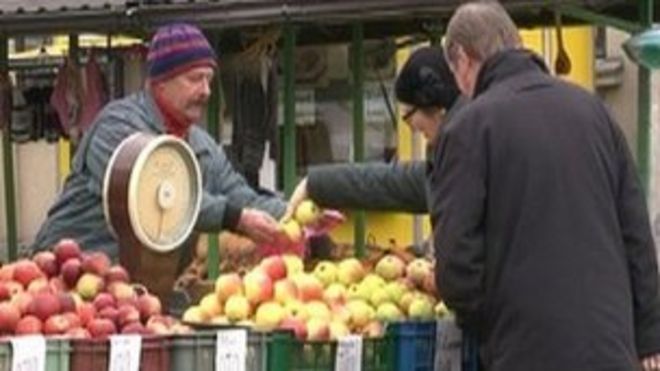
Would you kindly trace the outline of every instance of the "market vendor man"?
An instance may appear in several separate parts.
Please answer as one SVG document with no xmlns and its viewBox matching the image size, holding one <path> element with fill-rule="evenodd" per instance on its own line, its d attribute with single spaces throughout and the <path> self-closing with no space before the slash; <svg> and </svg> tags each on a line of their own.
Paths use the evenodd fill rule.
<svg viewBox="0 0 660 371">
<path fill-rule="evenodd" d="M 46 219 L 39 231 L 33 246 L 34 250 L 47 249 L 62 238 L 74 238 L 87 250 L 102 250 L 116 260 L 119 251 L 117 242 L 111 233 L 105 219 L 102 204 L 102 189 L 103 179 L 111 155 L 124 139 L 137 132 L 174 135 L 183 139 L 190 145 L 200 164 L 203 183 L 203 196 L 200 214 L 194 229 L 201 232 L 217 232 L 224 229 L 240 232 L 258 242 L 268 242 L 281 233 L 276 219 L 283 215 L 287 204 L 279 198 L 260 195 L 248 186 L 244 178 L 233 169 L 225 154 L 210 135 L 197 125 L 201 120 L 210 96 L 210 85 L 217 67 L 217 58 L 207 39 L 198 28 L 189 24 L 178 23 L 160 27 L 151 41 L 147 58 L 148 76 L 143 90 L 124 98 L 109 103 L 99 114 L 77 148 L 71 171 L 58 198 L 49 211 Z"/>
</svg>

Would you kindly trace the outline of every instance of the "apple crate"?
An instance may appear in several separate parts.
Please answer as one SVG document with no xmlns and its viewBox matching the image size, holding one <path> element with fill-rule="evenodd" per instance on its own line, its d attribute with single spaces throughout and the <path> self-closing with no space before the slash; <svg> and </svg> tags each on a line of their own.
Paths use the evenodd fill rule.
<svg viewBox="0 0 660 371">
<path fill-rule="evenodd" d="M 76 371 L 107 370 L 109 366 L 110 346 L 110 341 L 107 339 L 71 339 L 72 350 L 70 364 L 70 371 Z M 140 371 L 159 371 L 169 369 L 170 360 L 169 347 L 170 338 L 165 336 L 144 336 L 142 339 L 142 345 L 140 360 Z"/>
<path fill-rule="evenodd" d="M 276 331 L 272 335 L 268 351 L 268 371 L 334 371 L 337 346 L 337 341 L 305 341 L 299 340 L 289 331 Z M 379 338 L 363 338 L 362 371 L 394 371 L 391 347 L 391 338 L 386 335 Z"/>
<path fill-rule="evenodd" d="M 71 347 L 69 341 L 65 339 L 50 338 L 46 340 L 46 371 L 67 371 L 69 370 Z M 12 347 L 11 342 L 7 341 L 0 342 L 0 371 L 10 371 L 12 368 Z"/>
<path fill-rule="evenodd" d="M 170 371 L 196 370 L 197 371 L 215 371 L 216 339 L 217 335 L 216 331 L 207 330 L 203 330 L 190 334 L 180 335 L 176 335 L 172 337 L 170 345 Z M 248 331 L 247 361 L 246 370 L 253 371 L 267 371 L 267 346 L 269 339 L 269 334 L 261 332 Z"/>
</svg>

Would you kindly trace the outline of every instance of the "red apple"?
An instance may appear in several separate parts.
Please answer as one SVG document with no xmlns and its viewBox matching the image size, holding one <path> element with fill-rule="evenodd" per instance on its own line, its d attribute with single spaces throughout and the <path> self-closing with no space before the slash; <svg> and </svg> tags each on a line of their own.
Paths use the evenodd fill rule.
<svg viewBox="0 0 660 371">
<path fill-rule="evenodd" d="M 274 255 L 274 256 L 265 257 L 260 264 L 260 267 L 271 279 L 274 282 L 287 276 L 287 271 L 285 263 L 281 256 Z"/>
<path fill-rule="evenodd" d="M 139 322 L 132 322 L 128 323 L 122 327 L 121 333 L 124 334 L 132 334 L 147 335 L 151 333 L 151 332 L 147 330 L 147 328 L 138 321 Z"/>
<path fill-rule="evenodd" d="M 93 303 L 97 311 L 101 311 L 103 309 L 107 307 L 114 307 L 116 303 L 115 302 L 115 298 L 110 294 L 106 292 L 102 292 L 104 293 L 100 293 L 94 298 Z"/>
<path fill-rule="evenodd" d="M 104 338 L 112 334 L 116 334 L 116 326 L 111 320 L 103 318 L 97 318 L 90 321 L 87 325 L 87 329 L 92 337 L 97 338 Z"/>
<path fill-rule="evenodd" d="M 80 247 L 76 241 L 72 239 L 62 239 L 55 245 L 53 249 L 58 265 L 61 266 L 68 260 L 72 258 L 80 258 L 81 252 Z"/>
<path fill-rule="evenodd" d="M 19 320 L 16 326 L 15 331 L 15 335 L 36 334 L 41 334 L 43 326 L 42 321 L 38 318 L 32 315 L 27 315 Z"/>
<path fill-rule="evenodd" d="M 64 292 L 59 292 L 57 295 L 60 305 L 61 311 L 62 313 L 71 312 L 76 312 L 76 303 L 74 297 L 70 293 Z"/>
<path fill-rule="evenodd" d="M 20 319 L 21 313 L 19 309 L 13 304 L 9 302 L 2 302 L 0 305 L 0 332 L 13 333 Z"/>
<path fill-rule="evenodd" d="M 67 291 L 67 287 L 62 278 L 58 276 L 59 277 L 54 277 L 50 278 L 49 283 L 49 285 L 50 291 L 55 292 L 60 292 Z"/>
<path fill-rule="evenodd" d="M 106 282 L 110 283 L 115 282 L 122 282 L 127 283 L 130 281 L 128 272 L 123 267 L 118 265 L 115 265 L 110 267 L 106 273 L 104 279 L 105 277 Z"/>
<path fill-rule="evenodd" d="M 32 259 L 37 265 L 44 274 L 48 277 L 52 277 L 58 275 L 58 266 L 56 257 L 54 253 L 50 251 L 41 251 L 34 255 Z"/>
<path fill-rule="evenodd" d="M 161 313 L 162 307 L 159 299 L 155 296 L 147 293 L 142 295 L 138 298 L 137 307 L 140 313 L 142 321 L 146 322 L 151 316 L 156 315 Z"/>
<path fill-rule="evenodd" d="M 297 288 L 299 299 L 304 302 L 316 300 L 322 300 L 323 294 L 323 285 L 319 279 L 315 276 L 311 274 L 305 273 L 294 277 L 294 282 Z"/>
<path fill-rule="evenodd" d="M 91 273 L 95 274 L 103 278 L 110 268 L 111 262 L 107 255 L 101 252 L 92 252 L 86 255 L 83 255 L 82 262 L 82 268 L 84 272 Z"/>
<path fill-rule="evenodd" d="M 0 301 L 11 299 L 15 295 L 19 293 L 24 291 L 23 287 L 20 283 L 13 281 L 0 281 Z"/>
<path fill-rule="evenodd" d="M 29 308 L 30 309 L 33 298 L 32 294 L 25 292 L 19 292 L 11 298 L 10 302 L 18 308 L 21 314 L 27 314 Z"/>
<path fill-rule="evenodd" d="M 26 291 L 34 295 L 41 292 L 51 292 L 51 290 L 48 279 L 45 277 L 40 277 L 30 282 L 28 286 Z"/>
<path fill-rule="evenodd" d="M 76 258 L 70 258 L 62 265 L 60 270 L 62 279 L 68 288 L 72 288 L 76 286 L 76 284 L 82 273 L 81 263 L 80 259 Z"/>
<path fill-rule="evenodd" d="M 273 282 L 267 274 L 261 270 L 257 269 L 250 272 L 244 277 L 244 284 L 245 296 L 251 304 L 256 306 L 258 304 L 270 300 L 273 295 Z"/>
<path fill-rule="evenodd" d="M 287 317 L 279 324 L 279 328 L 284 329 L 292 330 L 297 338 L 300 340 L 305 340 L 307 337 L 307 332 L 306 323 L 302 319 L 295 317 Z"/>
<path fill-rule="evenodd" d="M 91 336 L 88 330 L 84 328 L 78 327 L 73 327 L 75 328 L 71 328 L 64 334 L 70 338 L 77 339 L 87 339 L 91 338 Z"/>
<path fill-rule="evenodd" d="M 77 313 L 81 321 L 82 325 L 86 326 L 88 323 L 96 317 L 97 312 L 93 304 L 86 302 L 82 302 L 77 308 Z"/>
<path fill-rule="evenodd" d="M 160 322 L 149 321 L 146 325 L 146 329 L 148 330 L 150 334 L 161 335 L 166 335 L 170 333 L 168 326 L 164 323 Z"/>
<path fill-rule="evenodd" d="M 14 280 L 20 283 L 26 288 L 29 284 L 29 283 L 36 279 L 44 276 L 44 274 L 34 262 L 26 259 L 21 259 L 15 263 L 14 268 L 14 272 L 13 276 Z"/>
<path fill-rule="evenodd" d="M 119 311 L 114 307 L 106 307 L 98 311 L 98 317 L 100 318 L 104 318 L 110 320 L 114 323 L 118 323 L 117 322 L 119 315 Z"/>
<path fill-rule="evenodd" d="M 68 321 L 69 325 L 70 328 L 74 328 L 81 327 L 82 323 L 79 317 L 76 313 L 72 312 L 67 312 L 62 314 L 63 317 Z"/>
<path fill-rule="evenodd" d="M 14 264 L 7 264 L 0 267 L 0 281 L 9 281 L 13 280 L 14 272 Z"/>
<path fill-rule="evenodd" d="M 120 306 L 118 310 L 118 315 L 117 322 L 120 327 L 123 327 L 132 322 L 140 322 L 140 313 L 138 309 L 133 306 L 129 304 L 125 304 Z"/>
<path fill-rule="evenodd" d="M 61 312 L 61 305 L 59 299 L 56 295 L 49 292 L 40 292 L 34 296 L 34 301 L 33 299 L 28 310 L 28 313 L 34 315 L 40 319 L 40 320 L 45 321 L 50 317 Z"/>
<path fill-rule="evenodd" d="M 68 320 L 65 316 L 57 314 L 52 316 L 46 320 L 44 324 L 43 329 L 44 334 L 49 335 L 63 334 L 70 329 L 70 324 Z"/>
</svg>

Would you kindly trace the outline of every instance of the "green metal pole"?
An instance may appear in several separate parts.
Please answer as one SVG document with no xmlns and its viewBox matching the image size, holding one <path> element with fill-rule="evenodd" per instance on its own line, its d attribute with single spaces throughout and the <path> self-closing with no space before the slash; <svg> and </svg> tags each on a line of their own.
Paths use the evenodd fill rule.
<svg viewBox="0 0 660 371">
<path fill-rule="evenodd" d="M 209 99 L 209 103 L 207 109 L 207 126 L 208 132 L 213 139 L 218 141 L 220 137 L 220 110 L 222 97 L 221 90 L 219 70 L 217 70 L 211 85 L 211 95 Z M 207 265 L 207 274 L 208 278 L 214 280 L 218 277 L 220 260 L 219 251 L 219 238 L 217 233 L 209 233 L 208 238 Z M 214 34 L 211 38 L 214 48 L 218 51 L 219 38 Z"/>
<path fill-rule="evenodd" d="M 651 78 L 650 71 L 640 64 L 638 67 L 638 119 L 637 142 L 637 158 L 640 177 L 644 188 L 648 194 L 650 179 L 650 132 L 651 110 Z M 653 0 L 640 0 L 639 4 L 640 20 L 645 28 L 651 27 L 653 23 Z"/>
<path fill-rule="evenodd" d="M 364 132 L 364 43 L 363 27 L 361 23 L 357 23 L 353 25 L 351 51 L 352 88 L 353 112 L 353 162 L 364 162 L 365 153 Z M 364 210 L 360 210 L 355 213 L 354 235 L 356 256 L 361 257 L 365 256 L 365 231 L 366 219 Z"/>
<path fill-rule="evenodd" d="M 7 239 L 8 257 L 10 261 L 16 260 L 18 247 L 17 242 L 17 231 L 16 214 L 14 172 L 13 147 L 10 139 L 11 135 L 10 125 L 5 125 L 2 132 L 3 167 L 4 171 L 5 205 L 6 217 Z M 8 73 L 8 37 L 4 34 L 0 36 L 0 73 L 4 74 Z M 10 119 L 5 122 L 9 123 Z"/>
<path fill-rule="evenodd" d="M 288 22 L 284 26 L 284 42 L 283 59 L 284 81 L 283 99 L 284 101 L 283 114 L 284 118 L 283 139 L 283 186 L 286 197 L 290 197 L 295 188 L 297 180 L 296 171 L 296 149 L 295 96 L 295 55 L 296 31 L 294 25 Z"/>
</svg>

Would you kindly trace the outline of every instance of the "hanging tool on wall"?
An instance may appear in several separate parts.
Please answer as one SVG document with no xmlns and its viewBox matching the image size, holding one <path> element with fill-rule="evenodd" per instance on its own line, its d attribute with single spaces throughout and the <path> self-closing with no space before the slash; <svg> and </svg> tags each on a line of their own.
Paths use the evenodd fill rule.
<svg viewBox="0 0 660 371">
<path fill-rule="evenodd" d="M 565 48 L 562 35 L 562 25 L 561 14 L 559 10 L 555 10 L 555 23 L 557 42 L 557 54 L 555 62 L 555 73 L 558 75 L 568 75 L 570 72 L 572 67 L 570 58 Z"/>
</svg>

